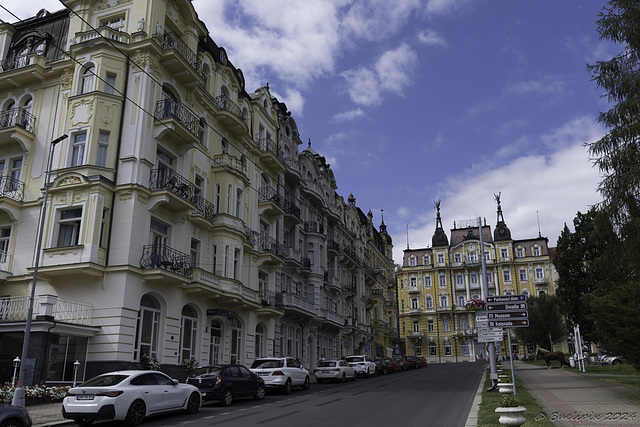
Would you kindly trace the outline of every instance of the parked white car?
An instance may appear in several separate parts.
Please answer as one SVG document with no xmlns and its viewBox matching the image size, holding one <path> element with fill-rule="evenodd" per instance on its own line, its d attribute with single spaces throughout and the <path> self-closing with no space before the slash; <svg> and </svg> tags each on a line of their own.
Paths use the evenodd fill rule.
<svg viewBox="0 0 640 427">
<path fill-rule="evenodd" d="M 314 371 L 317 383 L 321 383 L 326 380 L 339 381 L 344 382 L 348 379 L 357 380 L 357 373 L 354 367 L 350 366 L 345 360 L 327 360 L 319 362 L 318 367 Z"/>
<path fill-rule="evenodd" d="M 310 377 L 309 373 L 298 360 L 290 357 L 283 357 L 279 358 L 257 358 L 252 364 L 250 370 L 260 376 L 264 381 L 266 388 L 278 389 L 287 394 L 291 392 L 292 387 L 298 386 L 305 390 L 309 388 L 310 384 Z"/>
<path fill-rule="evenodd" d="M 62 414 L 65 419 L 72 419 L 81 425 L 88 425 L 97 420 L 121 420 L 130 425 L 140 425 L 147 416 L 182 410 L 188 413 L 197 413 L 201 404 L 201 395 L 198 389 L 193 385 L 181 383 L 161 372 L 144 370 L 128 370 L 106 373 L 95 377 L 76 387 L 71 388 L 63 400 Z"/>
<path fill-rule="evenodd" d="M 376 374 L 376 364 L 366 355 L 353 355 L 345 358 L 349 365 L 355 368 L 358 375 L 370 376 Z"/>
</svg>

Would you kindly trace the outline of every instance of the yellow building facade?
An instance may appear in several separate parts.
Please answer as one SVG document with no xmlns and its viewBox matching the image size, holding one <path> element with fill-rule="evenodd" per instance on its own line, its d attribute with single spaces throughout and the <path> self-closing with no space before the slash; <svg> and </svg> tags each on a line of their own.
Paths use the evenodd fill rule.
<svg viewBox="0 0 640 427">
<path fill-rule="evenodd" d="M 436 227 L 430 248 L 405 249 L 402 266 L 396 275 L 399 303 L 400 335 L 407 355 L 425 356 L 430 363 L 440 363 L 483 360 L 489 355 L 485 343 L 479 342 L 474 312 L 466 309 L 465 304 L 473 298 L 485 299 L 491 295 L 511 295 L 522 294 L 536 296 L 545 293 L 554 294 L 553 269 L 546 238 L 540 236 L 530 239 L 514 240 L 506 224 L 498 200 L 497 221 L 494 231 L 485 222 L 479 228 L 477 219 L 455 224 L 448 237 L 443 228 L 439 207 L 437 203 Z M 534 350 L 526 348 L 513 339 L 512 350 L 520 355 L 530 354 Z M 505 342 L 501 346 L 501 354 L 509 354 Z M 487 283 L 488 294 L 483 293 L 483 280 Z M 483 258 L 486 269 L 483 274 Z"/>
</svg>

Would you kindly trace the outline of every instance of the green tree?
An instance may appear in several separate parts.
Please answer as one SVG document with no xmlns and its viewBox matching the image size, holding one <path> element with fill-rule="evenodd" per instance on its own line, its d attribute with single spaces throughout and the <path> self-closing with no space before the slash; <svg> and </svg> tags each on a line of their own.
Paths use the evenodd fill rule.
<svg viewBox="0 0 640 427">
<path fill-rule="evenodd" d="M 546 349 L 551 349 L 551 343 L 563 340 L 567 337 L 567 331 L 564 317 L 560 309 L 560 301 L 557 296 L 553 295 L 542 294 L 537 297 L 529 297 L 528 302 L 529 327 L 523 328 L 516 328 L 515 332 L 518 340 L 526 344 L 535 344 Z"/>
</svg>

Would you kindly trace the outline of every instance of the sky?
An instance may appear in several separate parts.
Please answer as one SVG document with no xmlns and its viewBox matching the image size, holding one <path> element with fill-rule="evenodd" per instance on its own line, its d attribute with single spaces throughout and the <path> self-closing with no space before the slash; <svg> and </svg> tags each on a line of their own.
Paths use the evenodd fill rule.
<svg viewBox="0 0 640 427">
<path fill-rule="evenodd" d="M 429 247 L 435 227 L 435 201 L 439 200 L 444 229 L 481 216 L 494 229 L 496 222 L 495 194 L 500 194 L 504 218 L 515 240 L 545 236 L 553 248 L 566 223 L 572 230 L 574 216 L 602 200 L 597 190 L 601 176 L 590 159 L 584 144 L 598 140 L 607 130 L 597 123 L 597 114 L 610 108 L 588 73 L 585 65 L 612 58 L 621 48 L 599 38 L 596 22 L 606 0 L 394 0 L 192 0 L 194 7 L 216 43 L 226 49 L 230 61 L 244 73 L 248 93 L 268 83 L 271 93 L 286 104 L 298 126 L 302 141 L 327 159 L 335 175 L 339 193 L 346 200 L 350 193 L 365 214 L 371 209 L 377 227 L 382 217 L 394 242 L 394 262 L 401 264 L 403 250 Z M 41 7 L 53 11 L 63 8 L 59 1 L 2 0 L 3 5 L 22 19 L 34 16 Z M 15 22 L 4 10 L 0 10 L 0 19 Z"/>
</svg>

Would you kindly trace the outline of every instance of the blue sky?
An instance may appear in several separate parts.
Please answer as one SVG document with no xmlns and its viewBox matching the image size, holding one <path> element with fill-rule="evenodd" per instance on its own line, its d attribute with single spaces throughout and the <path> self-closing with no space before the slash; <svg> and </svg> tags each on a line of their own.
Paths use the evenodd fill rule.
<svg viewBox="0 0 640 427">
<path fill-rule="evenodd" d="M 380 224 L 381 212 L 394 241 L 396 263 L 401 263 L 403 249 L 428 246 L 435 227 L 434 200 L 440 199 L 444 229 L 453 228 L 453 223 L 481 216 L 493 227 L 496 221 L 495 193 L 501 193 L 504 216 L 515 240 L 538 236 L 539 229 L 554 247 L 565 222 L 571 227 L 575 214 L 600 201 L 596 188 L 600 178 L 582 144 L 599 139 L 606 131 L 595 122 L 598 112 L 609 109 L 586 70 L 586 64 L 611 58 L 620 48 L 599 40 L 595 22 L 606 0 L 394 0 L 193 0 L 193 5 L 218 45 L 225 47 L 232 63 L 244 72 L 249 93 L 268 82 L 272 93 L 287 104 L 297 122 L 306 149 L 306 141 L 332 165 L 340 194 L 346 199 L 351 192 L 362 211 L 372 210 L 376 226 Z M 4 0 L 3 5 L 23 19 L 43 8 L 53 11 L 62 8 L 58 1 L 38 1 L 36 6 L 16 0 Z M 15 22 L 0 10 L 0 19 Z"/>
</svg>

